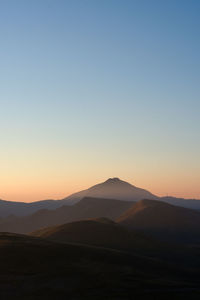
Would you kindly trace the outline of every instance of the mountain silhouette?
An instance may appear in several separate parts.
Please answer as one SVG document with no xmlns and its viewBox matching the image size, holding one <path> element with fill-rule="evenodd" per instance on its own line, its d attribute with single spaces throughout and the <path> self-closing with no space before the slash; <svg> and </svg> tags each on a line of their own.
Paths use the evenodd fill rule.
<svg viewBox="0 0 200 300">
<path fill-rule="evenodd" d="M 10 216 L 0 221 L 0 231 L 2 232 L 27 233 L 38 229 L 42 227 L 46 227 L 85 219 L 92 218 L 106 217 L 114 220 L 133 205 L 133 202 L 127 201 L 123 201 L 110 199 L 106 199 L 92 198 L 87 197 L 72 206 L 63 206 L 54 210 L 48 210 L 46 209 L 40 210 L 31 215 L 19 217 L 14 216 Z"/>
<path fill-rule="evenodd" d="M 71 195 L 63 199 L 59 200 L 46 200 L 33 202 L 29 203 L 12 201 L 0 200 L 0 217 L 6 217 L 10 215 L 23 216 L 32 214 L 37 211 L 41 209 L 46 209 L 53 210 L 60 207 L 64 205 L 72 205 L 76 203 L 85 197 L 102 198 L 122 200 L 129 201 L 137 201 L 145 198 L 152 199 L 157 199 L 158 197 L 143 189 L 138 188 L 128 183 L 117 178 L 110 178 L 104 182 L 91 187 L 90 188 Z"/>
<path fill-rule="evenodd" d="M 159 197 L 144 189 L 139 188 L 133 185 L 118 178 L 110 178 L 102 183 L 93 186 L 87 189 L 73 194 L 63 199 L 59 200 L 45 200 L 28 203 L 2 200 L 0 200 L 0 218 L 3 217 L 4 218 L 10 215 L 20 216 L 24 216 L 32 214 L 42 209 L 54 210 L 63 206 L 63 205 L 68 206 L 75 204 L 85 197 L 112 199 L 124 201 L 138 201 L 143 199 L 158 200 L 168 203 L 184 207 L 193 209 L 200 210 L 200 200 L 178 198 L 172 197 Z"/>
<path fill-rule="evenodd" d="M 95 185 L 88 189 L 71 195 L 63 199 L 66 203 L 71 204 L 75 203 L 79 201 L 84 197 L 106 198 L 109 199 L 109 198 L 119 200 L 132 201 L 136 201 L 141 200 L 146 198 L 151 199 L 157 199 L 159 198 L 148 191 L 137 187 L 119 179 L 120 178 L 109 178 L 109 179 L 102 183 Z"/>
<path fill-rule="evenodd" d="M 172 241 L 176 242 L 193 243 L 200 243 L 200 212 L 193 210 L 173 205 L 159 201 L 149 200 L 141 200 L 135 204 L 120 217 L 118 219 L 119 224 L 123 225 L 129 228 L 140 230 L 146 233 L 151 234 L 164 240 Z"/>
</svg>

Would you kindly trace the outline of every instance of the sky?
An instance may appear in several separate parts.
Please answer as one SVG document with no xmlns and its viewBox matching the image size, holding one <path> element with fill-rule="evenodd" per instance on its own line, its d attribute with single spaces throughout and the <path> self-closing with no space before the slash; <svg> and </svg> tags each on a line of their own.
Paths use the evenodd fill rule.
<svg viewBox="0 0 200 300">
<path fill-rule="evenodd" d="M 189 198 L 200 198 L 200 72 L 200 1 L 190 0 L 57 0 L 0 0 L 0 198 L 8 200 L 23 201 L 34 201 L 44 199 L 59 199 L 112 177 L 118 177 L 161 196 L 170 195 Z"/>
</svg>

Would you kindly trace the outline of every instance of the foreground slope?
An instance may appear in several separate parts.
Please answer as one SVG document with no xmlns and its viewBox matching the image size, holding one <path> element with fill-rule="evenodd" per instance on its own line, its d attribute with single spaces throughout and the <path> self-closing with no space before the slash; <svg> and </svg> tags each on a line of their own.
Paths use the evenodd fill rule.
<svg viewBox="0 0 200 300">
<path fill-rule="evenodd" d="M 123 225 L 129 228 L 133 228 L 138 230 L 142 230 L 143 232 L 150 233 L 164 240 L 168 240 L 178 242 L 196 243 L 200 244 L 200 212 L 185 208 L 176 206 L 159 201 L 149 200 L 141 200 L 134 205 L 127 211 L 118 219 L 119 224 Z"/>
<path fill-rule="evenodd" d="M 55 210 L 40 210 L 35 213 L 31 215 L 22 217 L 18 217 L 12 216 L 0 221 L 0 232 L 4 231 L 18 233 L 28 233 L 32 231 L 36 230 L 42 227 L 45 227 L 67 223 L 84 219 L 93 218 L 106 217 L 114 220 L 120 216 L 125 211 L 132 206 L 132 202 L 109 199 L 85 198 L 73 206 L 63 206 Z"/>
<path fill-rule="evenodd" d="M 131 299 L 135 297 L 148 295 L 148 299 L 155 299 L 156 294 L 159 298 L 160 293 L 172 292 L 177 294 L 177 290 L 182 291 L 186 290 L 191 292 L 195 289 L 198 294 L 199 276 L 198 269 L 191 269 L 184 268 L 158 260 L 143 256 L 130 254 L 126 252 L 105 249 L 80 245 L 66 244 L 59 244 L 37 238 L 14 234 L 4 233 L 0 235 L 0 293 L 1 299 L 99 299 Z"/>
</svg>

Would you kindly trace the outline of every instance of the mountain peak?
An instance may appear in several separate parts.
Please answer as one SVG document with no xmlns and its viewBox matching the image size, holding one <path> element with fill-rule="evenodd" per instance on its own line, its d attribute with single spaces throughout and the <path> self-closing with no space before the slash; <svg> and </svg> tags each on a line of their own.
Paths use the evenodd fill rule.
<svg viewBox="0 0 200 300">
<path fill-rule="evenodd" d="M 142 199 L 157 199 L 158 197 L 143 189 L 137 187 L 127 182 L 122 180 L 117 177 L 112 177 L 114 178 L 109 178 L 105 181 L 101 183 L 95 185 L 86 190 L 73 194 L 70 196 L 64 199 L 65 200 L 75 203 L 79 201 L 85 197 L 112 199 L 130 201 L 138 201 Z"/>
<path fill-rule="evenodd" d="M 118 178 L 116 177 L 115 177 L 111 178 L 110 178 L 105 181 L 105 183 L 118 183 L 122 181 Z"/>
</svg>

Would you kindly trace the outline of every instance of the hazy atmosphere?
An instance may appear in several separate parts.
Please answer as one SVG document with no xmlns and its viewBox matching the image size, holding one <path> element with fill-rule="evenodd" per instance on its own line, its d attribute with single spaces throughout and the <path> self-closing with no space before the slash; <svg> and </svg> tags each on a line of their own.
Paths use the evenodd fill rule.
<svg viewBox="0 0 200 300">
<path fill-rule="evenodd" d="M 200 119 L 200 0 L 191 0 L 0 0 L 0 300 L 200 300 L 200 293 Z"/>
<path fill-rule="evenodd" d="M 200 92 L 200 34 L 199 1 L 124 1 L 112 0 L 90 1 L 13 0 L 0 0 L 0 79 L 1 83 L 0 96 L 0 167 L 0 198 L 8 200 L 26 201 L 26 202 L 49 198 L 58 199 L 112 177 L 119 177 L 137 186 L 143 187 L 160 196 L 170 195 L 189 198 L 200 198 L 200 162 L 199 158 L 200 148 L 199 130 Z"/>
</svg>

